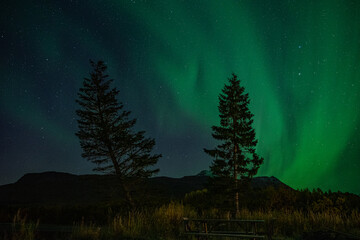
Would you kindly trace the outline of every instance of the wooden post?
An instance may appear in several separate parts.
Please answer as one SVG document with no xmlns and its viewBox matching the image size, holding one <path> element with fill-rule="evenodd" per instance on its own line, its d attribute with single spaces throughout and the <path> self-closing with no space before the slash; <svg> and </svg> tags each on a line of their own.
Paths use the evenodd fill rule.
<svg viewBox="0 0 360 240">
<path fill-rule="evenodd" d="M 272 240 L 272 236 L 274 233 L 274 223 L 275 219 L 273 217 L 271 220 L 270 218 L 267 229 L 267 234 L 268 240 Z"/>
<path fill-rule="evenodd" d="M 189 219 L 187 218 L 183 218 L 184 227 L 184 231 L 187 232 L 191 230 L 189 224 Z"/>
<path fill-rule="evenodd" d="M 257 230 L 256 227 L 256 222 L 253 222 L 252 226 L 253 224 L 253 235 L 256 235 Z M 253 240 L 256 240 L 256 238 L 253 238 Z"/>
<path fill-rule="evenodd" d="M 204 220 L 203 224 L 204 232 L 207 234 L 208 233 L 207 224 L 206 220 Z M 208 236 L 204 236 L 204 239 L 207 240 L 208 240 Z"/>
</svg>

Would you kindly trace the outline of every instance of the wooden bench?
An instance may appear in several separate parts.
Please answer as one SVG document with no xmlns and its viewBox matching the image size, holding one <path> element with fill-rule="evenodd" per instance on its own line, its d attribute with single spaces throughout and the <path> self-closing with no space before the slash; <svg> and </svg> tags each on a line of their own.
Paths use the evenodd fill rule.
<svg viewBox="0 0 360 240">
<path fill-rule="evenodd" d="M 231 220 L 223 219 L 195 219 L 183 218 L 184 225 L 184 229 L 183 236 L 194 236 L 198 239 L 207 239 L 211 237 L 222 238 L 228 238 L 251 239 L 272 239 L 273 228 L 272 223 L 267 225 L 265 224 L 265 220 L 252 220 L 230 219 Z"/>
</svg>

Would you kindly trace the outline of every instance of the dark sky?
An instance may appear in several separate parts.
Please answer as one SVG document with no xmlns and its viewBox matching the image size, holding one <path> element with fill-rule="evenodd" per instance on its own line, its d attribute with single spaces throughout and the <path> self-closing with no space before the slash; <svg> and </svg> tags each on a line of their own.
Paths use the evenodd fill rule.
<svg viewBox="0 0 360 240">
<path fill-rule="evenodd" d="M 238 74 L 251 98 L 251 109 L 255 115 L 254 126 L 259 140 L 258 153 L 266 159 L 258 175 L 275 176 L 295 188 L 316 187 L 360 193 L 360 142 L 359 137 L 360 115 L 360 26 L 360 1 L 292 1 L 230 1 L 177 1 L 173 0 L 153 1 L 67 1 L 15 1 L 0 2 L 0 184 L 12 183 L 27 172 L 61 171 L 79 174 L 91 173 L 93 165 L 82 158 L 78 140 L 74 134 L 77 130 L 75 98 L 78 90 L 90 70 L 89 59 L 105 61 L 108 66 L 108 74 L 115 80 L 114 84 L 120 91 L 119 99 L 138 121 L 136 130 L 145 130 L 148 136 L 155 138 L 157 143 L 155 151 L 163 155 L 158 164 L 160 175 L 176 177 L 195 174 L 209 166 L 212 160 L 201 150 L 216 145 L 211 138 L 211 125 L 218 124 L 217 96 L 232 72 Z"/>
</svg>

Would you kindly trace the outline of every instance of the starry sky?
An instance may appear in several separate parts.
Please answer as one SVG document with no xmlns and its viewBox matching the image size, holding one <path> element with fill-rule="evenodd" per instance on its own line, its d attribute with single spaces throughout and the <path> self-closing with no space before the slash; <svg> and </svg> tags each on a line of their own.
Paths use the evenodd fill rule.
<svg viewBox="0 0 360 240">
<path fill-rule="evenodd" d="M 233 71 L 238 75 L 250 96 L 255 128 L 259 142 L 257 151 L 265 159 L 258 175 L 275 176 L 294 188 L 319 188 L 360 193 L 360 130 L 360 1 L 320 0 L 315 1 L 293 0 L 226 1 L 208 0 L 183 1 L 179 0 L 122 0 L 50 1 L 6 0 L 0 2 L 0 184 L 12 183 L 27 172 L 59 171 L 81 174 L 91 173 L 93 165 L 82 158 L 79 142 L 74 134 L 77 130 L 75 98 L 84 78 L 90 73 L 89 59 L 106 61 L 108 73 L 115 80 L 114 85 L 120 90 L 119 99 L 138 121 L 135 129 L 146 131 L 147 136 L 155 138 L 157 143 L 155 151 L 163 155 L 158 164 L 160 175 L 175 177 L 195 174 L 209 167 L 212 160 L 202 149 L 214 147 L 216 143 L 211 137 L 211 126 L 219 124 L 218 109 L 218 95 Z"/>
</svg>

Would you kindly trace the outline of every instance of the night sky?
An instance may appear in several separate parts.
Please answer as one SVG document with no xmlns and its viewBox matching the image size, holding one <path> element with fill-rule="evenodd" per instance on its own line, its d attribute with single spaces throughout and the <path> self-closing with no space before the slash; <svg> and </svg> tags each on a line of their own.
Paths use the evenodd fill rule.
<svg viewBox="0 0 360 240">
<path fill-rule="evenodd" d="M 90 173 L 94 165 L 82 158 L 79 141 L 74 134 L 77 130 L 75 99 L 84 77 L 88 77 L 90 70 L 89 59 L 105 61 L 108 66 L 108 74 L 115 80 L 114 85 L 120 90 L 119 99 L 138 121 L 135 129 L 147 131 L 147 136 L 155 138 L 157 143 L 155 152 L 163 155 L 158 164 L 160 175 L 175 177 L 195 174 L 209 167 L 212 160 L 202 149 L 214 147 L 216 143 L 211 137 L 211 125 L 219 124 L 218 109 L 218 95 L 232 72 L 237 73 L 250 96 L 258 141 L 258 153 L 265 159 L 258 175 L 275 176 L 294 188 L 319 188 L 360 193 L 360 1 L 337 0 L 291 1 L 229 1 L 179 1 L 172 0 L 154 1 L 125 0 L 103 1 L 52 1 L 6 0 L 0 2 L 0 184 L 12 183 L 28 172 L 59 171 L 81 174 Z"/>
</svg>

